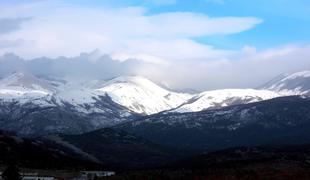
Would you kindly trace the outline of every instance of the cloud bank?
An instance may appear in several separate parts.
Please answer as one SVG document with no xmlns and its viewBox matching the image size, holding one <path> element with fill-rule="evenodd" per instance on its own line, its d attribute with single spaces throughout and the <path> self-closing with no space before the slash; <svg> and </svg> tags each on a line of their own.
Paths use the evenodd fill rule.
<svg viewBox="0 0 310 180">
<path fill-rule="evenodd" d="M 13 53 L 17 55 L 7 54 L 0 58 L 0 76 L 18 70 L 26 70 L 38 75 L 68 76 L 90 78 L 110 78 L 122 75 L 139 75 L 147 77 L 155 81 L 175 89 L 193 88 L 199 90 L 204 90 L 222 88 L 235 88 L 256 87 L 282 73 L 301 70 L 310 68 L 310 45 L 290 45 L 257 51 L 255 47 L 247 46 L 239 50 L 223 49 L 199 42 L 194 39 L 215 36 L 226 36 L 250 30 L 263 23 L 262 19 L 255 17 L 211 17 L 206 14 L 191 12 L 179 12 L 151 13 L 146 7 L 84 7 L 66 3 L 62 1 L 34 1 L 30 3 L 5 4 L 0 7 L 0 54 Z M 171 5 L 177 1 L 157 1 L 148 1 L 160 5 Z"/>
<path fill-rule="evenodd" d="M 310 45 L 291 45 L 257 52 L 255 48 L 251 47 L 246 47 L 240 52 L 229 59 L 218 60 L 220 59 L 207 61 L 199 59 L 188 61 L 180 61 L 176 63 L 162 63 L 143 61 L 139 60 L 144 57 L 135 56 L 121 60 L 110 55 L 106 55 L 98 50 L 88 53 L 84 53 L 75 57 L 60 57 L 55 59 L 45 58 L 40 58 L 29 60 L 24 60 L 17 56 L 12 54 L 6 54 L 0 58 L 0 76 L 4 76 L 14 71 L 28 71 L 40 76 L 68 77 L 85 80 L 90 79 L 109 79 L 117 76 L 132 75 L 138 75 L 143 76 L 172 89 L 185 89 L 189 88 L 202 91 L 207 90 L 226 88 L 256 88 L 277 76 L 284 73 L 310 69 Z"/>
<path fill-rule="evenodd" d="M 0 8 L 1 13 L 0 18 L 5 20 L 11 18 L 11 23 L 6 22 L 7 26 L 0 26 L 0 32 L 6 32 L 11 29 L 15 31 L 0 38 L 2 42 L 9 41 L 11 42 L 19 39 L 25 42 L 16 47 L 9 46 L 0 49 L 0 53 L 9 52 L 13 52 L 21 56 L 29 58 L 44 56 L 52 57 L 63 56 L 75 56 L 82 52 L 87 52 L 98 49 L 108 54 L 112 53 L 147 54 L 165 59 L 188 59 L 194 57 L 211 58 L 225 50 L 219 50 L 208 45 L 196 42 L 193 38 L 210 36 L 215 35 L 226 35 L 239 33 L 250 29 L 263 22 L 261 19 L 254 17 L 210 17 L 206 14 L 190 12 L 168 12 L 164 13 L 150 14 L 146 8 L 142 7 L 122 7 L 118 8 L 104 7 L 83 7 L 65 3 L 60 1 L 38 1 L 32 3 L 12 5 L 7 5 Z M 20 25 L 24 17 L 31 17 L 31 21 Z"/>
</svg>

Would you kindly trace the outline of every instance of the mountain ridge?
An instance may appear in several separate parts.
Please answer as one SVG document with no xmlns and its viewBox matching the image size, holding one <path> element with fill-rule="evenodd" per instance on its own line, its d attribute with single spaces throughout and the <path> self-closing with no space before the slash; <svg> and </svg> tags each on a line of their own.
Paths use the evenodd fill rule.
<svg viewBox="0 0 310 180">
<path fill-rule="evenodd" d="M 234 105 L 251 103 L 291 95 L 281 93 L 281 89 L 269 90 L 268 87 L 259 89 L 230 89 L 207 91 L 197 94 L 178 93 L 164 88 L 149 80 L 143 77 L 137 76 L 124 76 L 106 80 L 101 79 L 90 81 L 75 81 L 69 78 L 38 77 L 28 73 L 15 72 L 9 76 L 0 80 L 0 122 L 4 130 L 14 130 L 25 135 L 51 133 L 55 132 L 82 133 L 114 125 L 133 120 L 139 117 L 160 113 L 174 113 L 197 112 L 209 109 L 218 109 Z M 304 87 L 299 95 L 306 95 L 307 85 L 310 81 L 306 71 L 293 74 L 287 76 L 285 80 L 297 80 L 297 85 L 304 84 Z M 70 130 L 70 126 L 75 127 Z M 305 78 L 301 81 L 300 82 L 300 78 Z M 277 85 L 278 81 L 273 82 Z M 268 84 L 272 87 L 271 83 Z M 295 86 L 289 86 L 295 88 Z"/>
</svg>

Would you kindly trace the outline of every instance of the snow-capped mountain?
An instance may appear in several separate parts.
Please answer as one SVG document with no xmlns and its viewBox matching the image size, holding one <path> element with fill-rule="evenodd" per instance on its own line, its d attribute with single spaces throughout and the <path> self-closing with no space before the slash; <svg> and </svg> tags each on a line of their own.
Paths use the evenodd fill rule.
<svg viewBox="0 0 310 180">
<path fill-rule="evenodd" d="M 29 103 L 42 107 L 56 106 L 51 101 L 53 96 L 57 91 L 57 87 L 51 82 L 47 80 L 39 78 L 29 73 L 21 72 L 15 72 L 0 80 L 0 103 L 11 103 L 15 102 L 15 104 L 22 105 Z"/>
<path fill-rule="evenodd" d="M 105 82 L 95 81 L 87 83 L 67 80 L 45 79 L 39 78 L 30 74 L 17 72 L 5 78 L 0 81 L 0 98 L 7 101 L 17 100 L 21 103 L 33 102 L 41 105 L 52 106 L 70 104 L 76 110 L 84 113 L 99 112 L 104 112 L 104 110 L 97 107 L 93 106 L 96 102 L 100 102 L 100 97 L 108 95 L 114 102 L 136 113 L 149 115 L 174 108 L 180 105 L 192 97 L 192 95 L 184 93 L 178 93 L 167 90 L 161 87 L 149 80 L 145 78 L 137 76 L 130 76 L 118 77 Z"/>
<path fill-rule="evenodd" d="M 179 93 L 164 88 L 145 78 L 137 76 L 125 76 L 119 77 L 109 80 L 99 80 L 85 81 L 73 79 L 66 77 L 59 79 L 52 77 L 38 77 L 28 73 L 16 72 L 4 78 L 0 79 L 0 126 L 6 130 L 18 131 L 22 134 L 32 134 L 36 133 L 43 134 L 51 132 L 61 132 L 78 133 L 85 132 L 129 121 L 138 116 L 145 115 L 150 115 L 162 112 L 173 113 L 195 112 L 210 109 L 214 109 L 233 105 L 244 104 L 275 98 L 280 96 L 297 95 L 304 95 L 310 92 L 309 89 L 310 72 L 305 71 L 285 76 L 272 81 L 260 90 L 250 89 L 227 89 L 201 92 L 197 94 Z"/>
<path fill-rule="evenodd" d="M 310 98 L 294 96 L 276 98 L 264 101 L 227 107 L 197 112 L 183 113 L 161 113 L 145 117 L 138 120 L 114 126 L 114 127 L 139 136 L 161 145 L 178 149 L 182 149 L 207 151 L 231 147 L 273 144 L 298 143 L 303 144 L 309 142 L 310 136 L 308 132 L 310 127 Z"/>
<path fill-rule="evenodd" d="M 0 80 L 0 125 L 4 130 L 17 131 L 22 135 L 41 134 L 46 134 L 54 132 L 67 133 L 82 133 L 128 121 L 138 116 L 137 114 L 144 114 L 148 115 L 175 108 L 189 99 L 192 95 L 181 93 L 176 93 L 164 89 L 149 80 L 142 77 L 133 76 L 125 77 L 120 77 L 107 81 L 100 80 L 86 81 L 78 81 L 67 78 L 57 79 L 49 77 L 38 77 L 28 73 L 15 72 Z"/>
<path fill-rule="evenodd" d="M 188 112 L 195 112 L 213 108 L 217 108 L 222 107 L 233 105 L 250 103 L 265 100 L 274 98 L 280 96 L 279 94 L 271 91 L 265 90 L 243 89 L 224 89 L 222 90 L 206 91 L 199 94 L 195 96 L 187 102 L 175 109 L 169 112 L 181 112 L 179 113 Z"/>
<path fill-rule="evenodd" d="M 240 104 L 244 104 L 266 100 L 282 96 L 303 95 L 310 95 L 310 71 L 302 71 L 294 73 L 282 75 L 276 78 L 264 85 L 260 88 L 258 90 L 254 89 L 227 89 L 210 91 L 206 91 L 194 96 L 187 102 L 183 104 L 177 108 L 170 111 L 171 112 L 192 112 L 203 111 L 201 110 L 216 108 Z"/>
<path fill-rule="evenodd" d="M 17 131 L 21 134 L 25 135 L 34 134 L 44 134 L 53 132 L 80 133 L 89 131 L 123 122 L 131 119 L 134 113 L 126 108 L 112 101 L 110 97 L 99 91 L 84 84 L 73 82 L 69 82 L 65 80 L 59 80 L 43 78 L 39 78 L 30 74 L 24 73 L 16 72 L 0 80 L 0 125 L 4 130 Z"/>
<path fill-rule="evenodd" d="M 184 93 L 178 93 L 167 90 L 161 87 L 149 80 L 145 78 L 137 76 L 129 76 L 125 77 L 119 77 L 111 80 L 104 84 L 103 87 L 98 89 L 98 91 L 106 93 L 111 97 L 113 101 L 137 113 L 144 114 L 153 114 L 174 108 L 182 104 L 192 97 L 192 95 Z"/>
<path fill-rule="evenodd" d="M 309 95 L 310 93 L 310 71 L 303 71 L 299 72 L 296 72 L 291 74 L 287 74 L 279 76 L 261 87 L 260 89 L 265 89 L 277 92 L 281 94 L 282 95 Z"/>
<path fill-rule="evenodd" d="M 6 99 L 13 98 L 31 99 L 47 96 L 55 92 L 55 88 L 47 82 L 43 80 L 39 79 L 32 75 L 27 73 L 22 73 L 18 72 L 12 74 L 6 78 L 0 80 L 0 98 L 8 98 Z"/>
</svg>

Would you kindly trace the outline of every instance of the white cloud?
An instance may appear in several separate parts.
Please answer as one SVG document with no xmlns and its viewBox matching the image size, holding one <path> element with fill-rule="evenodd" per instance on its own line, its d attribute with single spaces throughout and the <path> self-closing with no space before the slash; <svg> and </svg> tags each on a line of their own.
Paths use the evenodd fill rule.
<svg viewBox="0 0 310 180">
<path fill-rule="evenodd" d="M 280 74 L 310 69 L 310 45 L 289 45 L 276 48 L 274 48 L 262 51 L 258 51 L 252 47 L 246 47 L 241 51 L 226 59 L 209 61 L 184 62 L 175 64 L 171 67 L 159 72 L 153 69 L 152 76 L 158 79 L 164 79 L 169 82 L 171 86 L 181 88 L 190 87 L 202 90 L 208 89 L 229 88 L 255 88 L 265 83 Z M 172 75 L 168 69 L 174 68 L 174 72 Z M 146 75 L 149 70 L 144 69 L 142 70 Z"/>
<path fill-rule="evenodd" d="M 182 89 L 185 88 L 193 88 L 199 90 L 206 90 L 224 88 L 255 88 L 269 81 L 280 74 L 310 69 L 310 45 L 289 45 L 262 51 L 258 51 L 255 47 L 246 46 L 238 52 L 228 53 L 227 58 L 203 59 L 191 59 L 191 61 L 173 61 L 173 63 L 167 65 L 157 64 L 135 67 L 130 71 L 140 75 L 144 76 L 167 85 L 172 88 Z"/>
<path fill-rule="evenodd" d="M 226 35 L 243 32 L 254 27 L 263 20 L 251 17 L 210 17 L 204 14 L 188 12 L 174 12 L 148 15 L 148 10 L 142 7 L 110 8 L 106 7 L 100 8 L 88 8 L 72 6 L 59 1 L 57 2 L 44 2 L 0 7 L 0 18 L 20 18 L 19 14 L 32 19 L 22 24 L 14 31 L 0 36 L 0 53 L 14 52 L 24 57 L 48 56 L 52 57 L 61 56 L 75 56 L 83 52 L 89 52 L 99 48 L 102 54 L 111 54 L 113 58 L 123 61 L 127 59 L 143 59 L 148 65 L 142 63 L 138 66 L 128 67 L 128 72 L 146 76 L 157 81 L 166 80 L 162 83 L 168 84 L 174 88 L 186 88 L 191 87 L 200 90 L 222 88 L 255 87 L 267 81 L 281 73 L 306 69 L 310 69 L 310 45 L 291 45 L 260 51 L 251 46 L 245 46 L 240 50 L 231 51 L 196 42 L 193 38 L 217 35 Z M 123 68 L 120 74 L 126 71 Z"/>
<path fill-rule="evenodd" d="M 114 54 L 110 57 L 97 50 L 87 54 L 72 58 L 59 58 L 54 61 L 47 60 L 43 57 L 38 64 L 38 60 L 26 66 L 40 74 L 51 73 L 54 75 L 70 75 L 76 78 L 110 78 L 121 75 L 139 75 L 144 76 L 173 88 L 179 89 L 190 88 L 201 90 L 206 90 L 224 88 L 255 88 L 272 79 L 280 74 L 284 73 L 310 69 L 310 45 L 289 45 L 262 51 L 258 51 L 255 47 L 246 46 L 238 52 L 220 52 L 227 55 L 221 59 L 219 55 L 213 55 L 217 58 L 194 58 L 190 60 L 175 60 L 165 59 L 147 54 L 129 54 L 131 53 Z M 0 57 L 0 74 L 8 73 L 20 68 L 23 63 L 18 63 L 15 59 L 20 59 L 10 55 L 4 57 Z M 135 59 L 143 59 L 143 61 Z M 26 62 L 31 63 L 31 61 Z"/>
<path fill-rule="evenodd" d="M 111 8 L 105 7 L 95 8 L 74 6 L 60 1 L 46 1 L 27 4 L 21 4 L 12 6 L 8 5 L 0 7 L 0 18 L 6 17 L 17 18 L 21 15 L 28 17 L 32 17 L 32 20 L 22 25 L 19 30 L 0 38 L 0 40 L 13 41 L 20 39 L 24 42 L 19 46 L 10 46 L 0 49 L 0 53 L 9 52 L 14 52 L 25 57 L 48 56 L 53 57 L 62 55 L 65 56 L 72 56 L 80 53 L 99 49 L 103 52 L 110 53 L 148 54 L 150 56 L 156 56 L 162 59 L 172 59 L 211 58 L 224 58 L 231 52 L 224 50 L 219 50 L 207 45 L 196 42 L 191 38 L 208 36 L 221 34 L 225 35 L 237 33 L 251 29 L 263 21 L 261 19 L 250 17 L 210 17 L 204 14 L 188 12 L 175 12 L 156 14 L 151 15 L 147 14 L 147 9 L 140 7 Z"/>
</svg>

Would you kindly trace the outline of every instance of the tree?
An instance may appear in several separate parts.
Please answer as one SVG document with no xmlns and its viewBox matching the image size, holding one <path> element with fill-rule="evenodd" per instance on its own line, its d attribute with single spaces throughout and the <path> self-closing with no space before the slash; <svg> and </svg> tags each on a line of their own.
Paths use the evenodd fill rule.
<svg viewBox="0 0 310 180">
<path fill-rule="evenodd" d="M 9 165 L 6 170 L 2 173 L 2 178 L 5 180 L 20 180 L 22 179 L 19 173 L 19 170 L 17 166 L 15 165 Z"/>
</svg>

